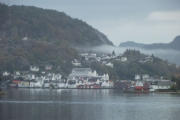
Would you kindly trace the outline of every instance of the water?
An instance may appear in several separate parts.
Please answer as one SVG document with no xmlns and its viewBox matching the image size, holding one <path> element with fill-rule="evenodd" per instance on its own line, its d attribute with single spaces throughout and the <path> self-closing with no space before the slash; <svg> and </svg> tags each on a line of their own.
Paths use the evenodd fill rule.
<svg viewBox="0 0 180 120">
<path fill-rule="evenodd" d="M 180 120 L 180 95 L 176 94 L 157 94 L 153 93 L 147 94 L 129 94 L 120 92 L 116 90 L 108 90 L 110 89 L 98 90 L 100 89 L 92 90 L 64 89 L 60 90 L 36 89 L 9 89 L 6 95 L 0 97 L 0 120 Z"/>
</svg>

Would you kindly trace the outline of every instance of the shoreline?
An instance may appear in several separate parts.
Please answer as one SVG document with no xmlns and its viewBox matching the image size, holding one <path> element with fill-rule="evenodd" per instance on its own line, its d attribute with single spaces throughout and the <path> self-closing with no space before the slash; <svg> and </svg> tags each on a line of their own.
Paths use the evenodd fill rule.
<svg viewBox="0 0 180 120">
<path fill-rule="evenodd" d="M 4 95 L 6 90 L 9 89 L 27 89 L 31 90 L 36 89 L 40 89 L 44 90 L 42 89 L 47 90 L 67 90 L 65 89 L 73 90 L 74 89 L 79 90 L 83 89 L 81 90 L 105 90 L 110 89 L 120 91 L 123 93 L 138 93 L 142 94 L 140 93 L 144 94 L 153 93 L 168 94 L 180 94 L 180 90 L 175 91 L 171 90 L 160 91 L 156 90 L 158 91 L 146 91 L 148 90 L 144 91 L 127 91 L 129 90 L 125 91 L 127 90 L 123 90 L 116 88 L 33 88 L 19 87 L 21 88 L 15 87 L 12 87 L 8 88 L 3 89 L 5 90 L 0 91 L 0 95 Z"/>
</svg>

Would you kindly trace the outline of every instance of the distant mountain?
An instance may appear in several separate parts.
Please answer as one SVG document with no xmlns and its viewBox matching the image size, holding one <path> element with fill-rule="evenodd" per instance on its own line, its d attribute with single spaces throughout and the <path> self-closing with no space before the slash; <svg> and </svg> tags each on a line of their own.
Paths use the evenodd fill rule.
<svg viewBox="0 0 180 120">
<path fill-rule="evenodd" d="M 8 6 L 0 3 L 0 71 L 7 70 L 17 70 L 22 69 L 20 70 L 28 69 L 28 66 L 33 64 L 34 65 L 42 66 L 48 64 L 54 65 L 57 69 L 66 73 L 70 70 L 71 66 L 71 60 L 78 56 L 77 51 L 73 48 L 80 47 L 88 47 L 102 45 L 114 45 L 105 35 L 81 20 L 74 19 L 64 13 L 53 10 L 49 10 L 35 7 L 31 6 Z"/>
<path fill-rule="evenodd" d="M 138 43 L 130 41 L 122 43 L 118 46 L 123 47 L 134 47 L 146 49 L 169 49 L 180 50 L 180 36 L 177 36 L 172 42 L 168 43 L 161 43 L 147 44 Z"/>
</svg>

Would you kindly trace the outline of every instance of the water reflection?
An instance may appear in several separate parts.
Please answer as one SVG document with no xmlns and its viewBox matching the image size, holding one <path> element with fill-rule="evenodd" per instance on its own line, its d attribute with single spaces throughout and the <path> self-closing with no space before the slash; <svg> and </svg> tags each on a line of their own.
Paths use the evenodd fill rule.
<svg viewBox="0 0 180 120">
<path fill-rule="evenodd" d="M 180 95 L 172 94 L 127 94 L 120 92 L 116 90 L 83 90 L 69 89 L 55 90 L 43 89 L 45 90 L 39 89 L 9 89 L 7 95 L 0 98 L 0 120 L 133 120 L 150 120 L 154 119 L 165 120 L 179 120 L 180 116 Z"/>
</svg>

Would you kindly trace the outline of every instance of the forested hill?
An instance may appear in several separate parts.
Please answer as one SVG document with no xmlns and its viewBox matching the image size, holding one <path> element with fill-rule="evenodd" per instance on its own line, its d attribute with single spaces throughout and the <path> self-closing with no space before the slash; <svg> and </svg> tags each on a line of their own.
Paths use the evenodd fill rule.
<svg viewBox="0 0 180 120">
<path fill-rule="evenodd" d="M 104 65 L 96 63 L 93 63 L 89 66 L 92 66 L 93 69 L 97 70 L 98 73 L 109 73 L 110 77 L 110 79 L 115 80 L 134 80 L 134 76 L 137 74 L 147 74 L 154 77 L 158 77 L 163 76 L 164 78 L 171 79 L 172 76 L 176 74 L 179 75 L 180 71 L 180 67 L 178 67 L 174 64 L 171 64 L 167 62 L 169 61 L 165 61 L 159 58 L 154 56 L 153 54 L 151 55 L 146 55 L 137 50 L 129 49 L 127 49 L 122 55 L 122 57 L 126 57 L 127 59 L 127 61 L 122 62 L 122 61 L 116 58 L 109 61 L 110 62 L 112 63 L 114 67 L 112 68 L 106 65 Z"/>
<path fill-rule="evenodd" d="M 111 41 L 109 41 L 107 37 L 103 34 L 94 28 L 82 21 L 77 19 L 74 19 L 62 12 L 59 12 L 54 10 L 50 10 L 29 6 L 7 6 L 0 4 L 0 12 L 1 17 L 0 26 L 0 39 L 19 40 L 23 38 L 23 37 L 27 37 L 32 40 L 38 40 L 43 41 L 41 40 L 52 42 L 60 41 L 61 42 L 67 42 L 71 45 L 84 46 L 95 46 L 104 44 L 109 45 L 113 45 Z"/>
<path fill-rule="evenodd" d="M 77 19 L 74 19 L 62 12 L 54 11 L 56 10 L 51 10 L 43 9 L 31 6 L 8 6 L 0 3 L 0 71 L 9 70 L 7 71 L 18 70 L 23 70 L 28 69 L 29 65 L 34 65 L 43 66 L 47 64 L 50 64 L 55 66 L 57 70 L 66 73 L 70 72 L 71 68 L 71 61 L 78 56 L 77 51 L 73 48 L 82 46 L 84 47 L 89 46 L 87 47 L 102 45 L 104 44 L 109 45 L 113 45 L 111 41 L 108 40 L 106 36 L 94 28 L 82 21 Z"/>
</svg>

